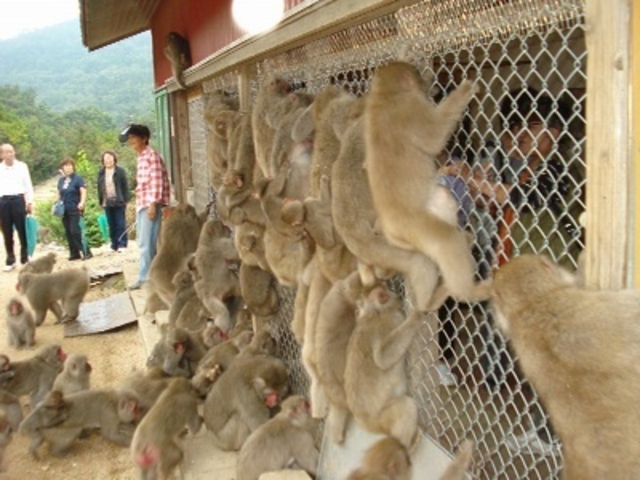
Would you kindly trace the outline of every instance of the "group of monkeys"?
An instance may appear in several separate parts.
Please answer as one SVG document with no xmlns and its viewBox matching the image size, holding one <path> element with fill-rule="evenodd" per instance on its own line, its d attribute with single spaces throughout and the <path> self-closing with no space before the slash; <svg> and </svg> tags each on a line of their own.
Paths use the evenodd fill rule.
<svg viewBox="0 0 640 480">
<path fill-rule="evenodd" d="M 208 95 L 205 116 L 208 126 L 208 162 L 216 199 L 216 218 L 208 218 L 186 203 L 178 204 L 165 219 L 147 284 L 147 312 L 169 309 L 169 319 L 148 361 L 149 368 L 160 368 L 165 374 L 191 378 L 191 387 L 204 401 L 204 422 L 219 449 L 239 450 L 238 479 L 258 478 L 257 473 L 293 465 L 315 475 L 318 452 L 313 442 L 316 419 L 326 419 L 330 439 L 342 444 L 350 415 L 367 430 L 395 439 L 383 443 L 390 457 L 414 448 L 420 439 L 417 405 L 408 394 L 404 359 L 426 313 L 450 295 L 467 300 L 486 295 L 487 286 L 474 284 L 472 259 L 466 235 L 457 227 L 457 207 L 451 194 L 437 186 L 431 156 L 438 154 L 457 125 L 474 91 L 467 81 L 437 106 L 428 97 L 429 83 L 408 63 L 396 62 L 376 71 L 369 96 L 356 98 L 337 86 L 328 87 L 315 96 L 293 89 L 283 78 L 271 77 L 260 88 L 251 111 L 240 109 L 235 99 L 218 90 Z M 302 363 L 312 382 L 306 407 L 280 404 L 289 390 L 286 366 L 276 355 L 273 319 L 280 307 L 279 286 L 296 289 L 291 331 L 301 346 Z M 403 300 L 387 286 L 386 280 L 401 273 L 411 287 L 414 310 L 405 316 Z M 259 434 L 277 407 L 297 434 Z M 154 456 L 145 449 L 135 460 L 141 467 L 172 458 L 165 445 L 153 445 Z M 376 188 L 370 184 L 374 163 L 394 162 L 380 168 L 388 198 L 372 195 Z M 377 125 L 366 120 L 380 116 L 387 129 L 369 134 Z M 423 200 L 400 206 L 414 191 Z M 256 451 L 266 452 L 271 464 L 263 463 Z M 352 478 L 366 478 L 366 464 Z M 391 234 L 396 221 L 404 225 L 398 234 Z M 371 149 L 380 151 L 379 159 L 369 158 Z M 252 325 L 251 334 L 245 334 L 242 326 Z M 390 136 L 401 145 L 389 144 Z"/>
<path fill-rule="evenodd" d="M 430 83 L 409 63 L 398 61 L 377 68 L 367 95 L 358 98 L 333 85 L 313 96 L 293 89 L 283 78 L 272 77 L 261 85 L 251 110 L 243 110 L 221 90 L 209 94 L 206 111 L 210 175 L 216 192 L 217 218 L 206 218 L 188 204 L 179 204 L 165 220 L 147 284 L 147 311 L 169 308 L 169 319 L 143 370 L 133 373 L 114 390 L 69 393 L 50 387 L 54 379 L 12 395 L 31 394 L 34 408 L 19 428 L 32 437 L 31 452 L 48 440 L 54 452 L 64 452 L 85 428 L 99 426 L 106 438 L 130 446 L 133 460 L 147 478 L 167 478 L 184 457 L 178 440 L 187 426 L 195 434 L 204 422 L 217 448 L 238 451 L 237 480 L 258 479 L 263 472 L 296 467 L 317 474 L 316 419 L 324 418 L 329 439 L 342 444 L 348 418 L 384 438 L 372 446 L 348 480 L 377 479 L 409 480 L 413 475 L 410 454 L 421 438 L 416 404 L 408 393 L 404 358 L 427 312 L 437 309 L 448 296 L 464 301 L 491 300 L 498 324 L 511 341 L 526 376 L 538 392 L 563 446 L 565 479 L 640 478 L 640 414 L 639 291 L 596 291 L 585 287 L 581 275 L 566 271 L 544 256 L 516 256 L 487 281 L 474 283 L 472 258 L 466 234 L 457 227 L 456 204 L 450 192 L 436 184 L 435 156 L 441 151 L 475 92 L 467 80 L 437 105 L 429 97 Z M 289 371 L 278 355 L 271 319 L 280 309 L 279 285 L 296 289 L 291 330 L 301 346 L 301 361 L 311 380 L 309 398 L 289 394 Z M 465 442 L 442 479 L 463 479 L 472 457 L 472 442 Z M 399 274 L 406 280 L 411 310 L 405 313 L 403 300 L 387 286 L 386 279 Z M 32 360 L 62 368 L 63 353 L 55 346 L 44 349 Z M 18 363 L 6 364 L 0 378 L 4 386 L 18 379 Z M 72 318 L 78 297 L 62 298 L 62 319 Z M 39 317 L 27 283 L 22 288 Z M 87 361 L 74 371 L 88 375 Z"/>
</svg>

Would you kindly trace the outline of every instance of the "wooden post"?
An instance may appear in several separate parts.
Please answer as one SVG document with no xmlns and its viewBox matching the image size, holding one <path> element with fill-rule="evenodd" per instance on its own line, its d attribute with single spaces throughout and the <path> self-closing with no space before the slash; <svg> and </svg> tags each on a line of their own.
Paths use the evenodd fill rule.
<svg viewBox="0 0 640 480">
<path fill-rule="evenodd" d="M 188 111 L 187 92 L 182 90 L 171 93 L 171 125 L 172 147 L 173 158 L 177 166 L 177 177 L 175 187 L 176 198 L 180 201 L 186 201 L 186 190 L 193 185 L 191 157 L 190 156 L 190 140 Z"/>
<path fill-rule="evenodd" d="M 634 222 L 632 232 L 634 241 L 633 244 L 633 287 L 640 288 L 640 208 L 638 208 L 638 198 L 640 194 L 640 139 L 638 133 L 640 130 L 640 6 L 636 1 L 632 6 L 632 46 L 631 50 L 632 80 L 632 89 L 631 93 L 632 103 L 632 131 L 636 135 L 632 135 L 633 173 L 633 190 L 631 194 L 634 216 Z"/>
<path fill-rule="evenodd" d="M 631 127 L 630 92 L 631 85 L 630 62 L 631 37 L 630 20 L 631 0 L 586 0 L 587 83 L 586 142 L 587 185 L 586 252 L 586 282 L 589 287 L 618 289 L 628 287 L 631 279 L 631 221 L 632 217 L 631 192 L 634 183 L 631 177 Z"/>
</svg>

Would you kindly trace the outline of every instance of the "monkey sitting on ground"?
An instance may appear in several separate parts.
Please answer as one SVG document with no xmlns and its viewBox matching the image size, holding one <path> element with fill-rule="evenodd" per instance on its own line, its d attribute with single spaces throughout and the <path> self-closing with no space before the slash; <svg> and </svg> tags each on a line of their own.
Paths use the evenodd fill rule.
<svg viewBox="0 0 640 480">
<path fill-rule="evenodd" d="M 134 424 L 140 417 L 138 406 L 135 400 L 127 397 L 122 397 L 117 391 L 110 389 L 88 390 L 64 396 L 59 391 L 53 390 L 48 394 L 53 400 L 48 400 L 37 406 L 21 425 L 21 431 L 31 436 L 30 453 L 37 458 L 37 450 L 45 440 L 50 444 L 50 452 L 57 456 L 64 455 L 79 437 L 84 429 L 91 428 L 99 428 L 103 437 L 118 445 L 126 447 L 130 445 L 134 429 Z M 62 422 L 58 422 L 60 415 L 60 408 L 67 411 L 67 416 Z M 36 415 L 38 419 L 31 419 L 32 415 Z M 56 408 L 50 409 L 52 403 Z M 62 406 L 57 405 L 61 402 Z"/>
<path fill-rule="evenodd" d="M 437 106 L 428 95 L 430 84 L 422 78 L 416 67 L 404 62 L 393 62 L 376 70 L 366 102 L 364 116 L 365 162 L 374 205 L 382 231 L 390 243 L 404 249 L 419 251 L 437 264 L 443 280 L 442 288 L 457 300 L 468 301 L 487 299 L 489 295 L 488 284 L 474 284 L 474 263 L 465 233 L 457 226 L 457 217 L 442 206 L 449 202 L 450 192 L 436 183 L 437 168 L 436 157 L 443 149 L 460 120 L 475 91 L 474 84 L 465 80 Z"/>
<path fill-rule="evenodd" d="M 45 255 L 37 258 L 28 262 L 20 271 L 20 273 L 32 273 L 36 274 L 41 273 L 51 273 L 56 262 L 56 255 L 54 252 L 50 252 Z"/>
<path fill-rule="evenodd" d="M 211 325 L 198 332 L 193 332 L 177 327 L 162 328 L 162 336 L 156 344 L 147 360 L 147 367 L 157 366 L 170 376 L 183 376 L 189 378 L 193 375 L 199 362 L 205 354 L 209 347 L 205 344 L 204 337 L 206 337 L 210 345 L 214 345 L 226 339 L 226 335 L 217 326 Z"/>
<path fill-rule="evenodd" d="M 418 432 L 418 410 L 414 401 L 407 393 L 407 380 L 404 362 L 407 350 L 414 339 L 422 322 L 421 312 L 414 311 L 405 319 L 402 309 L 402 303 L 398 296 L 382 285 L 373 288 L 363 300 L 357 317 L 356 324 L 348 345 L 344 381 L 347 403 L 355 419 L 365 428 L 374 433 L 381 433 L 395 437 L 407 448 L 413 446 L 419 437 Z"/>
<path fill-rule="evenodd" d="M 45 346 L 38 350 L 34 356 L 28 359 L 10 363 L 14 375 L 3 383 L 1 388 L 17 396 L 29 395 L 31 408 L 34 408 L 51 388 L 58 374 L 62 371 L 64 362 L 67 356 L 60 345 L 54 344 Z"/>
<path fill-rule="evenodd" d="M 0 472 L 6 471 L 6 467 L 4 465 L 4 458 L 5 450 L 8 445 L 12 439 L 12 426 L 8 419 L 3 411 L 0 411 Z"/>
<path fill-rule="evenodd" d="M 160 396 L 155 404 L 142 420 L 136 429 L 131 445 L 131 451 L 134 462 L 140 469 L 142 473 L 142 478 L 167 478 L 183 459 L 184 454 L 176 439 L 183 431 L 186 424 L 194 435 L 201 429 L 202 419 L 198 413 L 198 406 L 199 400 L 196 393 L 191 387 L 188 380 L 180 378 L 174 378 Z"/>
<path fill-rule="evenodd" d="M 640 290 L 605 291 L 580 288 L 577 277 L 542 255 L 522 255 L 512 259 L 494 274 L 492 302 L 496 323 L 510 340 L 519 359 L 523 373 L 538 393 L 542 403 L 549 413 L 552 424 L 561 441 L 564 460 L 563 474 L 565 479 L 640 478 L 640 440 L 630 433 L 640 431 L 640 413 L 636 407 L 640 396 L 640 352 L 637 347 L 640 341 Z"/>
<path fill-rule="evenodd" d="M 141 416 L 147 413 L 152 407 L 171 381 L 173 377 L 169 376 L 157 367 L 152 367 L 145 370 L 137 370 L 126 376 L 117 388 L 122 396 L 129 396 L 137 399 L 139 408 L 141 412 Z"/>
<path fill-rule="evenodd" d="M 258 480 L 261 474 L 286 468 L 294 462 L 300 468 L 312 475 L 316 475 L 319 453 L 314 442 L 314 436 L 319 425 L 311 416 L 309 403 L 304 397 L 297 395 L 288 398 L 282 402 L 280 412 L 273 418 L 253 432 L 242 446 L 237 459 L 237 480 Z"/>
<path fill-rule="evenodd" d="M 0 389 L 4 387 L 4 383 L 15 376 L 15 372 L 12 368 L 11 362 L 8 356 L 4 354 L 0 354 Z"/>
<path fill-rule="evenodd" d="M 205 355 L 198 364 L 196 371 L 192 379 L 192 384 L 203 397 L 207 395 L 211 387 L 221 374 L 228 370 L 232 362 L 239 354 L 244 349 L 250 344 L 254 336 L 252 331 L 244 331 L 238 335 L 223 342 L 209 349 Z"/>
<path fill-rule="evenodd" d="M 11 425 L 13 431 L 17 431 L 19 425 L 23 418 L 22 406 L 19 397 L 3 389 L 4 387 L 4 383 L 15 376 L 15 372 L 12 367 L 9 357 L 3 354 L 0 354 L 0 410 L 4 412 L 8 421 Z"/>
<path fill-rule="evenodd" d="M 89 363 L 86 355 L 76 354 L 69 354 L 65 360 L 63 370 L 56 378 L 52 387 L 52 390 L 60 391 L 65 397 L 71 394 L 90 389 L 90 375 L 92 371 L 91 363 Z"/>
<path fill-rule="evenodd" d="M 25 309 L 23 304 L 19 298 L 12 297 L 6 307 L 6 318 L 8 337 L 8 344 L 19 349 L 24 346 L 31 347 L 35 344 L 35 322 L 32 313 L 27 309 Z"/>
<path fill-rule="evenodd" d="M 19 273 L 17 289 L 26 296 L 35 314 L 35 320 L 36 326 L 40 326 L 44 321 L 48 309 L 52 311 L 57 319 L 56 323 L 73 321 L 77 319 L 79 312 L 79 307 L 90 287 L 90 278 L 86 268 L 61 270 L 53 273 L 34 274 L 30 273 Z M 57 302 L 61 300 L 61 305 Z"/>
<path fill-rule="evenodd" d="M 46 394 L 44 398 L 19 425 L 19 433 L 32 437 L 32 443 L 29 450 L 34 457 L 38 457 L 37 450 L 44 440 L 40 430 L 48 426 L 57 425 L 66 420 L 69 416 L 69 411 L 63 401 L 62 393 L 58 391 L 51 391 Z"/>
<path fill-rule="evenodd" d="M 249 435 L 270 418 L 270 410 L 278 405 L 288 389 L 286 367 L 280 359 L 270 356 L 258 355 L 243 359 L 236 358 L 229 368 L 213 385 L 204 403 L 204 421 L 209 431 L 213 433 L 214 444 L 219 448 L 226 451 L 239 450 Z"/>
<path fill-rule="evenodd" d="M 23 419 L 23 413 L 22 406 L 18 397 L 0 388 L 0 411 L 3 412 L 13 431 L 17 431 Z"/>
<path fill-rule="evenodd" d="M 176 82 L 180 87 L 182 89 L 187 89 L 184 79 L 183 71 L 191 65 L 191 55 L 188 40 L 176 32 L 169 32 L 166 37 L 167 45 L 165 46 L 164 53 L 170 63 L 173 76 Z"/>
</svg>

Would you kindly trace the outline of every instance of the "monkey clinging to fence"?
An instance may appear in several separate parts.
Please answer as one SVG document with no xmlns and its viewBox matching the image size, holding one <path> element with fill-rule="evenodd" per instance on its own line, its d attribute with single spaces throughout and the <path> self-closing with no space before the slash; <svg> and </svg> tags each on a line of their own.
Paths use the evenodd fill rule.
<svg viewBox="0 0 640 480">
<path fill-rule="evenodd" d="M 187 89 L 183 74 L 184 70 L 190 66 L 192 62 L 188 40 L 176 32 L 170 32 L 167 36 L 167 44 L 164 50 L 165 57 L 170 61 L 173 76 L 176 82 L 183 89 Z"/>
</svg>

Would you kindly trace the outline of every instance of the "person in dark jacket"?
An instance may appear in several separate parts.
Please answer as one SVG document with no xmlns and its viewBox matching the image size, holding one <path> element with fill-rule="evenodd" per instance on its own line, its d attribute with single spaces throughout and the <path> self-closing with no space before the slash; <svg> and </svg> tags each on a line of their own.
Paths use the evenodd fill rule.
<svg viewBox="0 0 640 480">
<path fill-rule="evenodd" d="M 127 247 L 128 241 L 125 212 L 126 212 L 126 206 L 130 199 L 130 195 L 126 171 L 117 165 L 118 160 L 117 155 L 113 150 L 106 150 L 101 157 L 101 162 L 103 166 L 99 171 L 97 180 L 99 201 L 104 210 L 108 225 L 111 244 L 111 249 L 115 252 L 123 252 Z"/>
<path fill-rule="evenodd" d="M 87 191 L 84 179 L 76 173 L 75 163 L 73 159 L 67 157 L 62 160 L 60 167 L 62 175 L 58 182 L 58 200 L 62 200 L 64 204 L 64 214 L 62 220 L 70 252 L 69 260 L 89 259 L 93 256 L 87 245 L 86 252 L 83 247 L 82 232 L 80 224 L 80 218 L 84 211 Z"/>
</svg>

